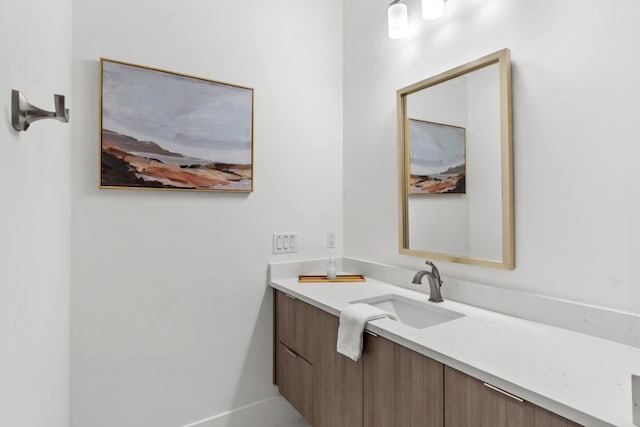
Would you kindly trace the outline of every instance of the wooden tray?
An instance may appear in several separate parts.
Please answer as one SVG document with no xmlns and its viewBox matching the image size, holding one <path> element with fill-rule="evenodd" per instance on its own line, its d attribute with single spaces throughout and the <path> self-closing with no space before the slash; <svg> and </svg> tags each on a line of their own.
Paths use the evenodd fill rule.
<svg viewBox="0 0 640 427">
<path fill-rule="evenodd" d="M 366 280 L 363 275 L 337 275 L 335 280 L 329 280 L 326 275 L 300 275 L 298 279 L 300 283 L 321 282 L 365 282 Z"/>
</svg>

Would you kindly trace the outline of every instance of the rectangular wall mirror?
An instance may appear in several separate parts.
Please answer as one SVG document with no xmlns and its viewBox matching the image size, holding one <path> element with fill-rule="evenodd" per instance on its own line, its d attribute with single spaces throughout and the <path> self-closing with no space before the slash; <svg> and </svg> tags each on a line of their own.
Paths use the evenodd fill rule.
<svg viewBox="0 0 640 427">
<path fill-rule="evenodd" d="M 515 266 L 514 247 L 512 152 L 511 66 L 509 50 L 505 49 L 403 88 L 397 91 L 399 164 L 400 252 L 404 254 L 512 270 Z"/>
</svg>

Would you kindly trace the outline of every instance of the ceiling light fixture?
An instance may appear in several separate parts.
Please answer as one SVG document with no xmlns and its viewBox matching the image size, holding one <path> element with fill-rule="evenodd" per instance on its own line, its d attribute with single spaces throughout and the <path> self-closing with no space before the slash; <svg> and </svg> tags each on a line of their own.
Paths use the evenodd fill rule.
<svg viewBox="0 0 640 427">
<path fill-rule="evenodd" d="M 390 39 L 402 39 L 408 34 L 408 10 L 406 5 L 401 3 L 400 0 L 393 0 L 388 7 L 388 34 Z M 422 17 L 426 20 L 434 20 L 444 16 L 444 4 L 449 0 L 421 0 L 422 6 Z"/>
<path fill-rule="evenodd" d="M 400 0 L 395 0 L 389 5 L 388 12 L 388 34 L 390 39 L 400 39 L 405 37 L 408 31 L 408 13 L 407 6 L 401 3 Z"/>
</svg>

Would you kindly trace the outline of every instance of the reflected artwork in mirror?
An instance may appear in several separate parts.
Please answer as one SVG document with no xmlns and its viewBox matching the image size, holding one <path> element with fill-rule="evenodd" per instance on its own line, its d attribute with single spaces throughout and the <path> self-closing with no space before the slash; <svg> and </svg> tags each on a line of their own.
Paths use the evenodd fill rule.
<svg viewBox="0 0 640 427">
<path fill-rule="evenodd" d="M 466 188 L 465 173 L 465 127 L 454 126 L 409 118 L 410 157 L 410 195 L 429 194 L 464 193 Z"/>
<path fill-rule="evenodd" d="M 443 259 L 448 261 L 510 269 L 514 268 L 512 161 L 511 78 L 510 53 L 505 49 L 409 86 L 398 91 L 398 129 L 400 192 L 400 252 L 404 254 Z"/>
</svg>

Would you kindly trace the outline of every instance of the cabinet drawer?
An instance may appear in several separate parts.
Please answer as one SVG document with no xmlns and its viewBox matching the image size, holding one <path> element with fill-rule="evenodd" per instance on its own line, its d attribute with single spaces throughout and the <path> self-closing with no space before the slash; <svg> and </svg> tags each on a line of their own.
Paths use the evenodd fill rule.
<svg viewBox="0 0 640 427">
<path fill-rule="evenodd" d="M 308 421 L 312 422 L 312 403 L 313 399 L 312 390 L 312 365 L 305 360 L 282 343 L 278 343 L 277 348 L 277 382 L 279 389 L 281 395 Z"/>
<path fill-rule="evenodd" d="M 445 413 L 446 427 L 463 427 L 467 426 L 482 427 L 530 427 L 533 418 L 532 407 L 519 398 L 504 394 L 494 388 L 489 387 L 479 380 L 446 366 L 445 371 Z"/>
<path fill-rule="evenodd" d="M 315 308 L 281 291 L 276 291 L 276 328 L 277 340 L 311 363 L 313 363 L 313 326 L 314 312 Z"/>
<path fill-rule="evenodd" d="M 582 427 L 573 422 L 493 386 L 449 367 L 445 367 L 445 427 L 465 427 L 469 426 L 480 427 Z"/>
</svg>

